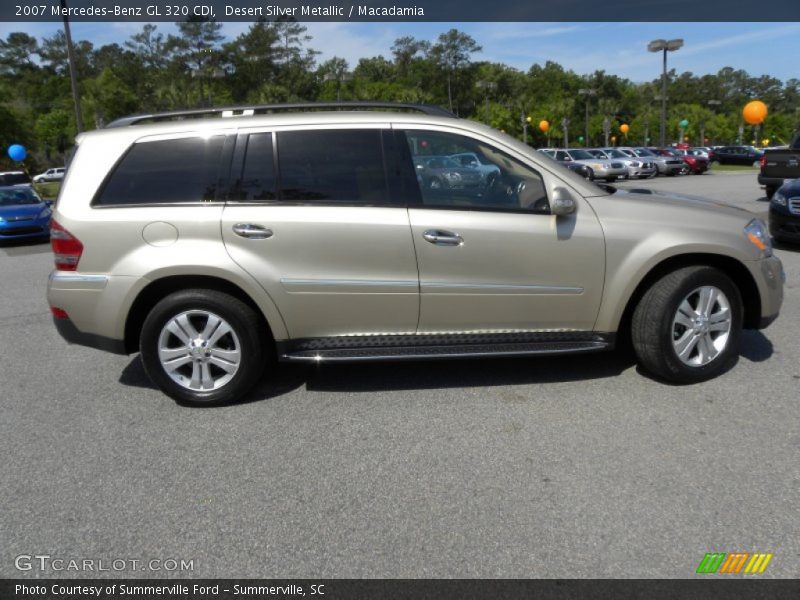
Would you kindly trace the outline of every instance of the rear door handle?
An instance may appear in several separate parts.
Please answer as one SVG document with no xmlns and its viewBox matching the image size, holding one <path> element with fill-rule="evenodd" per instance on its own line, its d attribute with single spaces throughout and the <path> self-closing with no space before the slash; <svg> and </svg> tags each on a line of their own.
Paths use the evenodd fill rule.
<svg viewBox="0 0 800 600">
<path fill-rule="evenodd" d="M 232 226 L 233 232 L 241 237 L 252 239 L 264 239 L 272 237 L 273 233 L 271 230 L 259 225 L 244 223 L 238 223 Z"/>
<path fill-rule="evenodd" d="M 456 233 L 450 231 L 436 230 L 428 230 L 423 233 L 423 238 L 430 243 L 435 245 L 450 246 L 461 246 L 464 242 L 462 237 Z"/>
</svg>

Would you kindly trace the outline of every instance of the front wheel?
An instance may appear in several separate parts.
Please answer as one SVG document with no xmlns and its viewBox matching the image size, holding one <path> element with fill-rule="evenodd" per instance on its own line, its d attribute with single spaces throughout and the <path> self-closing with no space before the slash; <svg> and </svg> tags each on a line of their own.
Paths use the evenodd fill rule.
<svg viewBox="0 0 800 600">
<path fill-rule="evenodd" d="M 644 295 L 634 311 L 632 323 L 632 342 L 640 364 L 649 372 L 675 383 L 695 383 L 713 378 L 731 367 L 737 361 L 743 316 L 742 300 L 739 290 L 727 275 L 715 268 L 704 266 L 692 266 L 676 270 L 657 281 Z"/>
<path fill-rule="evenodd" d="M 777 186 L 765 186 L 765 191 L 767 199 L 771 200 L 777 190 Z"/>
<path fill-rule="evenodd" d="M 145 370 L 153 382 L 165 393 L 179 402 L 187 405 L 206 406 L 228 403 L 240 399 L 255 385 L 265 366 L 264 345 L 260 333 L 263 327 L 257 314 L 252 308 L 237 298 L 215 290 L 195 289 L 173 293 L 158 302 L 145 319 L 140 338 L 140 350 Z"/>
</svg>

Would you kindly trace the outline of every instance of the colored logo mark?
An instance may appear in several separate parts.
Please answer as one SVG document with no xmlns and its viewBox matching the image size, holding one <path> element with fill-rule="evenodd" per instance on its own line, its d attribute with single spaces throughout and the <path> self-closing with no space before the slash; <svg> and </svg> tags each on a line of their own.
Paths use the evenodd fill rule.
<svg viewBox="0 0 800 600">
<path fill-rule="evenodd" d="M 759 574 L 764 573 L 773 556 L 773 553 L 752 553 L 738 552 L 736 553 L 706 553 L 703 559 L 697 569 L 695 573 L 708 574 L 718 573 L 725 574 Z"/>
</svg>

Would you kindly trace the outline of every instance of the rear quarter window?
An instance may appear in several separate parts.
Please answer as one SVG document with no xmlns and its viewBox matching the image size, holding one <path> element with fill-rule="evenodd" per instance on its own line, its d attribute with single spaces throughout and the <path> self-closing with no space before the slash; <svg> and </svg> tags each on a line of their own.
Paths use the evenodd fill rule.
<svg viewBox="0 0 800 600">
<path fill-rule="evenodd" d="M 321 130 L 280 132 L 277 137 L 281 199 L 288 202 L 337 204 L 382 205 L 390 203 L 381 139 L 381 130 L 365 129 L 361 130 Z"/>
<path fill-rule="evenodd" d="M 206 138 L 197 137 L 141 142 L 133 145 L 118 164 L 93 202 L 94 206 L 190 203 L 217 200 L 220 173 L 225 136 L 220 135 Z"/>
</svg>

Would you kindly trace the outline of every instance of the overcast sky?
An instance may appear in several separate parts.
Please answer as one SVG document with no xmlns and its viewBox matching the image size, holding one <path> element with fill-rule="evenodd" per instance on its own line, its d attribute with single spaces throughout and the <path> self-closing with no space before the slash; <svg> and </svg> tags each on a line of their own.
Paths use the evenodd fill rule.
<svg viewBox="0 0 800 600">
<path fill-rule="evenodd" d="M 484 49 L 473 58 L 504 63 L 525 71 L 533 64 L 552 60 L 580 74 L 591 73 L 597 68 L 638 82 L 654 79 L 660 74 L 660 54 L 647 53 L 646 46 L 651 39 L 683 37 L 685 47 L 669 56 L 669 67 L 698 74 L 714 73 L 726 66 L 746 70 L 752 75 L 768 74 L 783 80 L 800 77 L 800 64 L 796 61 L 800 23 L 786 23 L 305 23 L 313 39 L 310 46 L 322 52 L 320 61 L 335 56 L 344 57 L 354 67 L 359 58 L 381 55 L 391 57 L 390 48 L 396 38 L 408 35 L 433 41 L 441 33 L 453 27 L 471 34 Z M 141 29 L 143 23 L 76 23 L 72 24 L 73 38 L 89 40 L 97 46 L 122 41 Z M 50 36 L 62 26 L 58 23 L 18 23 L 0 22 L 0 35 L 3 39 L 12 31 L 25 31 L 39 38 Z M 223 33 L 230 39 L 249 27 L 249 23 L 223 22 Z M 159 32 L 172 33 L 177 30 L 173 24 L 159 23 Z"/>
</svg>

